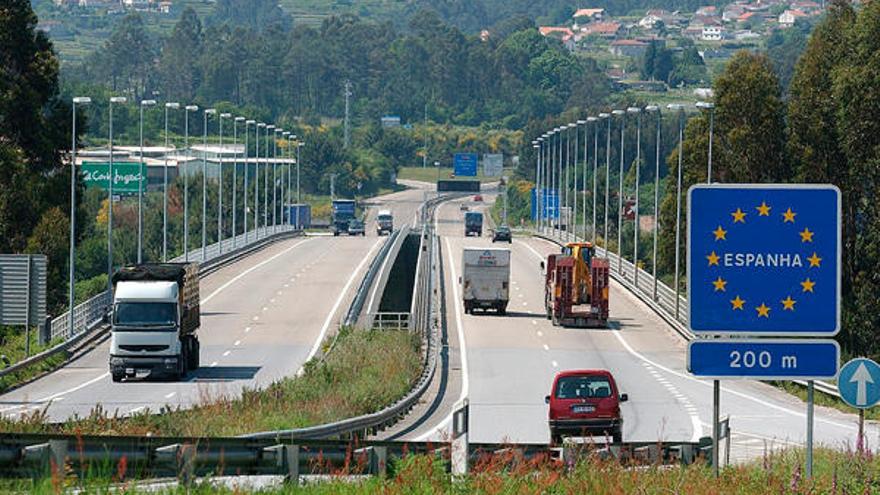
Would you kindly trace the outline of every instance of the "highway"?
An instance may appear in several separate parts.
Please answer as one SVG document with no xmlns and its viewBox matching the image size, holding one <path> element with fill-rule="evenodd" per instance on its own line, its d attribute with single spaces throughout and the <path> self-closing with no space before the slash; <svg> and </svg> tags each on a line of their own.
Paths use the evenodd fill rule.
<svg viewBox="0 0 880 495">
<path fill-rule="evenodd" d="M 432 413 L 405 428 L 389 432 L 404 439 L 437 440 L 448 438 L 452 405 L 466 397 L 470 404 L 470 441 L 548 443 L 547 410 L 544 400 L 556 372 L 569 369 L 604 368 L 613 371 L 621 391 L 629 394 L 630 401 L 622 404 L 625 441 L 691 440 L 711 435 L 712 395 L 711 382 L 695 379 L 685 371 L 686 342 L 653 311 L 615 282 L 612 286 L 610 329 L 569 329 L 552 326 L 543 313 L 543 277 L 538 263 L 549 253 L 558 251 L 558 246 L 536 238 L 515 237 L 512 245 L 511 298 L 507 316 L 463 314 L 459 282 L 462 247 L 493 245 L 484 227 L 484 238 L 464 238 L 460 200 L 439 207 L 436 226 L 442 237 L 450 373 L 441 398 Z M 805 403 L 769 385 L 752 381 L 727 381 L 722 384 L 721 417 L 729 416 L 732 430 L 731 461 L 760 457 L 766 449 L 801 444 L 806 437 Z M 857 415 L 816 407 L 815 437 L 817 444 L 840 448 L 854 445 L 857 431 Z M 870 440 L 878 437 L 878 429 L 874 425 L 868 429 Z"/>
<path fill-rule="evenodd" d="M 199 332 L 201 344 L 201 369 L 191 373 L 181 382 L 135 381 L 112 383 L 108 371 L 109 339 L 59 370 L 0 396 L 0 413 L 11 417 L 45 408 L 51 421 L 87 415 L 99 404 L 108 413 L 128 414 L 146 410 L 156 411 L 163 405 L 187 407 L 223 396 L 236 396 L 245 387 L 262 387 L 282 377 L 294 375 L 319 350 L 321 342 L 335 331 L 345 313 L 370 261 L 381 245 L 372 221 L 378 208 L 391 209 L 397 222 L 411 223 L 424 196 L 421 190 L 411 189 L 369 200 L 367 236 L 356 238 L 324 236 L 294 238 L 276 243 L 220 269 L 201 280 L 202 323 Z"/>
</svg>

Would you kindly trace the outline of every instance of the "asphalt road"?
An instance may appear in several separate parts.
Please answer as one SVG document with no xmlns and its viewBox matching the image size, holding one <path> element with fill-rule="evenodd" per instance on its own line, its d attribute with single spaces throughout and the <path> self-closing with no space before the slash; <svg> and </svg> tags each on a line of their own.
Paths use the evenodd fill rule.
<svg viewBox="0 0 880 495">
<path fill-rule="evenodd" d="M 201 346 L 201 369 L 190 373 L 182 382 L 134 381 L 113 384 L 108 373 L 109 339 L 66 366 L 35 381 L 0 396 L 0 414 L 15 416 L 45 408 L 51 421 L 89 414 L 98 404 L 109 413 L 129 414 L 147 409 L 155 411 L 164 405 L 188 407 L 223 396 L 236 396 L 245 388 L 262 387 L 282 377 L 295 374 L 305 362 L 317 353 L 324 338 L 335 331 L 344 315 L 369 263 L 384 240 L 376 237 L 374 219 L 377 208 L 391 209 L 397 222 L 411 223 L 424 195 L 422 190 L 408 190 L 369 200 L 367 233 L 366 237 L 326 236 L 298 238 L 276 243 L 207 276 L 201 283 L 202 325 L 199 331 Z"/>
<path fill-rule="evenodd" d="M 511 298 L 507 316 L 463 314 L 459 282 L 462 247 L 493 245 L 489 237 L 464 239 L 460 201 L 448 203 L 438 210 L 437 227 L 441 235 L 445 273 L 450 373 L 444 396 L 431 414 L 406 428 L 400 436 L 405 439 L 440 440 L 448 438 L 451 406 L 465 397 L 470 402 L 470 440 L 474 442 L 548 442 L 547 407 L 543 401 L 557 372 L 568 369 L 603 368 L 612 371 L 622 392 L 628 393 L 630 401 L 623 404 L 624 441 L 693 441 L 711 434 L 712 382 L 692 378 L 685 369 L 686 342 L 649 308 L 616 283 L 612 284 L 610 329 L 569 329 L 552 326 L 543 313 L 543 277 L 538 263 L 558 246 L 539 239 L 515 237 L 512 245 Z M 805 439 L 805 403 L 769 385 L 752 381 L 727 381 L 722 384 L 721 416 L 729 416 L 732 430 L 731 461 L 759 457 L 766 449 L 802 444 Z M 815 443 L 837 448 L 855 445 L 857 415 L 816 407 Z M 878 429 L 873 424 L 869 428 L 869 442 L 877 441 Z M 505 242 L 495 247 L 509 247 Z"/>
</svg>

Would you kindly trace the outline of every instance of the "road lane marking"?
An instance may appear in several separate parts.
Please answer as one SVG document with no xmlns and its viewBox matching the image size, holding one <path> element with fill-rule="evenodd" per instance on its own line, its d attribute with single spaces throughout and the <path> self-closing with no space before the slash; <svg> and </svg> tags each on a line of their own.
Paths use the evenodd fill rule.
<svg viewBox="0 0 880 495">
<path fill-rule="evenodd" d="M 558 367 L 558 362 L 554 360 L 551 363 L 553 367 Z"/>
<path fill-rule="evenodd" d="M 251 327 L 246 327 L 244 330 L 245 333 L 249 333 L 251 331 Z"/>
<path fill-rule="evenodd" d="M 543 347 L 545 351 L 549 351 L 549 346 L 547 344 L 543 344 Z"/>
<path fill-rule="evenodd" d="M 110 372 L 105 372 L 105 373 L 71 388 L 39 399 L 28 404 L 24 404 L 10 407 L 4 409 L 0 409 L 0 413 L 16 409 L 20 409 L 26 407 L 30 407 L 31 404 L 43 404 L 46 402 L 51 401 L 57 398 L 79 390 L 87 386 L 102 380 L 110 376 Z"/>
<path fill-rule="evenodd" d="M 311 360 L 316 354 L 323 342 L 333 318 L 342 302 L 346 296 L 350 287 L 361 271 L 367 261 L 371 259 L 373 252 L 382 240 L 377 240 L 370 249 L 366 256 L 361 261 L 352 273 L 344 287 L 341 291 L 334 305 L 326 318 L 319 335 L 315 341 L 310 351 L 305 360 L 306 363 Z M 297 376 L 301 376 L 305 369 L 301 366 L 297 372 Z"/>
<path fill-rule="evenodd" d="M 143 410 L 146 409 L 147 406 L 141 406 L 130 410 L 129 413 L 130 414 L 134 414 Z"/>
<path fill-rule="evenodd" d="M 536 332 L 539 337 L 543 337 L 543 332 L 539 330 Z"/>
<path fill-rule="evenodd" d="M 461 404 L 468 396 L 469 389 L 468 372 L 468 363 L 466 342 L 462 320 L 461 303 L 456 266 L 452 256 L 452 249 L 448 237 L 443 239 L 446 244 L 453 290 L 453 302 L 459 347 L 460 366 L 461 378 L 461 391 L 458 400 L 455 405 Z M 453 411 L 437 425 L 416 439 L 416 441 L 423 441 L 442 430 L 447 425 L 451 423 L 454 412 Z M 436 229 L 437 216 L 435 213 L 435 233 Z"/>
<path fill-rule="evenodd" d="M 253 321 L 257 321 L 259 320 L 259 316 L 254 316 L 253 319 Z"/>
<path fill-rule="evenodd" d="M 225 357 L 230 355 L 232 351 L 228 350 L 226 351 L 222 354 Z"/>
<path fill-rule="evenodd" d="M 171 392 L 171 393 L 164 395 L 165 399 L 169 399 L 176 395 L 176 392 Z"/>
<path fill-rule="evenodd" d="M 208 366 L 211 367 L 215 367 L 219 364 L 217 363 L 219 362 L 215 361 L 213 362 Z"/>
<path fill-rule="evenodd" d="M 239 346 L 241 342 L 240 340 L 236 340 L 234 344 L 234 346 Z"/>
<path fill-rule="evenodd" d="M 236 282 L 253 271 L 271 262 L 303 244 L 313 240 L 313 238 L 309 238 L 301 241 L 291 246 L 267 259 L 240 273 L 219 287 L 209 295 L 201 300 L 202 305 L 206 304 L 217 295 Z"/>
</svg>

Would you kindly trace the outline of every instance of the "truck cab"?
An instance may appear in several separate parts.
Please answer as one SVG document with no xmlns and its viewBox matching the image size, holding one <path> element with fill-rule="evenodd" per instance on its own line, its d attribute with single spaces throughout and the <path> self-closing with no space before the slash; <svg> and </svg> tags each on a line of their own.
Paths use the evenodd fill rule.
<svg viewBox="0 0 880 495">
<path fill-rule="evenodd" d="M 355 218 L 356 210 L 356 202 L 352 200 L 339 199 L 341 200 L 333 200 L 331 204 L 332 226 L 334 236 L 338 236 L 341 233 L 348 233 L 350 219 L 351 220 Z"/>
<path fill-rule="evenodd" d="M 479 212 L 469 211 L 465 213 L 465 237 L 470 236 L 472 233 L 478 237 L 482 236 L 483 214 Z"/>
<path fill-rule="evenodd" d="M 390 210 L 380 210 L 377 215 L 377 235 L 389 234 L 390 235 L 393 231 L 393 218 L 392 214 Z"/>
</svg>

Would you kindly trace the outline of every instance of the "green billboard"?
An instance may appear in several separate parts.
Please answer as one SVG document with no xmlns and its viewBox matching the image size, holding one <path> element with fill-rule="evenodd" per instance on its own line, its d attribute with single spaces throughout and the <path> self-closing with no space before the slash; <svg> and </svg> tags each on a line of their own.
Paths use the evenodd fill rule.
<svg viewBox="0 0 880 495">
<path fill-rule="evenodd" d="M 114 175 L 113 190 L 114 194 L 137 194 L 139 187 L 139 183 L 145 176 L 146 166 L 136 162 L 113 162 L 113 169 Z M 84 182 L 87 187 L 98 187 L 104 190 L 108 190 L 109 186 L 109 162 L 83 162 L 81 166 L 81 172 Z M 142 167 L 139 174 L 139 166 L 143 166 Z M 146 182 L 143 189 L 146 190 Z"/>
</svg>

